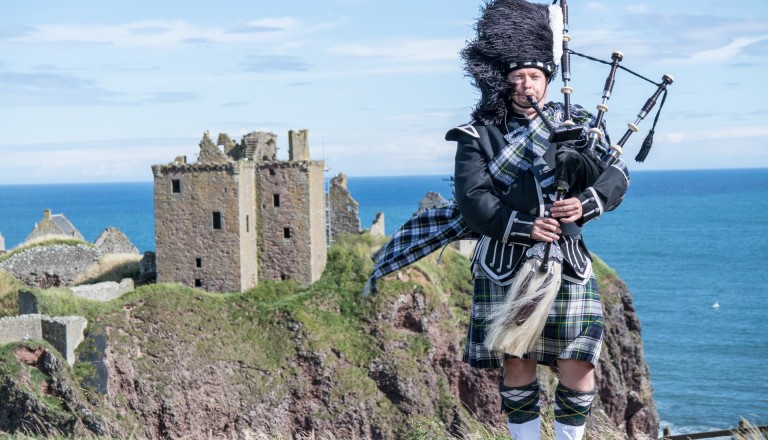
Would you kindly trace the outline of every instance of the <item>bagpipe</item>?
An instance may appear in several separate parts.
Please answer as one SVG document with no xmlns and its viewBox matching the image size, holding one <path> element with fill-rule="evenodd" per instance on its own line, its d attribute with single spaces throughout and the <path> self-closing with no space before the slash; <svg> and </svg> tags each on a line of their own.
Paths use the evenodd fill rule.
<svg viewBox="0 0 768 440">
<path fill-rule="evenodd" d="M 627 142 L 632 134 L 639 131 L 638 125 L 648 116 L 661 96 L 661 103 L 654 119 L 653 125 L 634 160 L 641 162 L 646 159 L 651 148 L 656 124 L 667 95 L 667 88 L 675 81 L 671 75 L 663 74 L 661 82 L 656 83 L 619 64 L 625 56 L 621 51 L 614 51 L 609 62 L 578 53 L 569 48 L 570 41 L 567 0 L 559 0 L 563 18 L 563 30 L 561 68 L 563 103 L 562 122 L 556 125 L 531 96 L 526 97 L 549 131 L 549 142 L 555 145 L 558 150 L 555 178 L 555 200 L 562 200 L 573 185 L 582 188 L 592 185 L 596 179 L 618 161 Z M 519 357 L 532 349 L 546 322 L 549 310 L 560 288 L 563 257 L 558 245 L 550 242 L 537 244 L 529 249 L 526 262 L 521 266 L 510 287 L 504 304 L 491 313 L 484 343 L 489 349 Z M 611 97 L 616 80 L 616 74 L 619 68 L 658 86 L 640 110 L 635 121 L 629 123 L 626 131 L 617 143 L 605 147 L 599 146 L 607 137 L 602 128 L 604 116 L 609 110 L 607 103 Z M 574 123 L 571 113 L 571 58 L 572 54 L 611 66 L 602 92 L 602 102 L 596 106 L 598 111 L 589 127 Z M 577 162 L 560 161 L 561 152 L 580 156 L 581 160 L 591 162 L 599 172 L 588 174 L 578 171 L 571 165 Z"/>
<path fill-rule="evenodd" d="M 552 9 L 563 11 L 562 52 L 560 56 L 564 99 L 562 115 L 545 114 L 535 101 L 528 99 L 541 118 L 534 120 L 490 160 L 487 174 L 508 186 L 540 158 L 539 146 L 548 151 L 547 141 L 557 148 L 554 175 L 554 199 L 562 199 L 568 193 L 579 194 L 589 185 L 599 186 L 606 177 L 611 187 L 613 178 L 627 179 L 618 162 L 623 149 L 632 133 L 637 132 L 639 123 L 646 118 L 661 97 L 660 111 L 667 96 L 667 87 L 674 81 L 670 75 L 663 75 L 661 83 L 654 82 L 620 65 L 624 57 L 621 52 L 613 52 L 610 63 L 569 50 L 568 8 L 565 0 L 561 0 L 559 9 L 552 4 Z M 505 302 L 489 315 L 485 343 L 489 349 L 518 356 L 530 351 L 546 323 L 548 313 L 562 283 L 562 263 L 566 258 L 559 244 L 540 242 L 527 249 L 525 259 L 513 276 Z M 377 292 L 376 281 L 387 274 L 409 265 L 457 240 L 481 238 L 466 224 L 457 204 L 419 213 L 405 223 L 380 250 L 373 255 L 374 269 L 364 288 L 364 295 Z M 610 146 L 603 130 L 603 122 L 619 68 L 658 86 L 656 90 L 641 108 L 636 120 L 628 125 L 628 130 L 616 144 Z M 593 117 L 581 108 L 572 113 L 570 58 L 572 54 L 610 65 L 597 115 Z M 474 40 L 463 52 L 468 68 L 477 68 L 473 77 L 476 81 L 492 79 L 500 81 L 501 72 L 495 72 L 490 65 L 481 64 L 489 58 L 481 54 L 487 47 Z M 648 154 L 659 115 L 657 111 L 653 126 L 635 160 L 643 161 Z M 527 2 L 508 0 L 503 7 L 491 10 L 493 14 L 510 14 L 510 6 L 526 9 Z M 507 23 L 519 21 L 494 19 L 477 28 L 498 30 Z M 486 82 L 485 92 L 497 90 L 498 82 Z M 454 130 L 477 133 L 471 124 Z M 492 35 L 505 38 L 507 28 Z M 495 103 L 495 95 L 489 94 L 490 103 Z M 587 164 L 589 167 L 575 167 L 574 164 Z M 484 126 L 498 124 L 484 121 Z M 483 13 L 489 13 L 490 2 Z M 491 112 L 491 119 L 499 115 Z M 495 48 L 509 46 L 489 45 Z M 549 45 L 550 50 L 559 43 Z M 479 105 L 478 111 L 486 109 Z"/>
</svg>

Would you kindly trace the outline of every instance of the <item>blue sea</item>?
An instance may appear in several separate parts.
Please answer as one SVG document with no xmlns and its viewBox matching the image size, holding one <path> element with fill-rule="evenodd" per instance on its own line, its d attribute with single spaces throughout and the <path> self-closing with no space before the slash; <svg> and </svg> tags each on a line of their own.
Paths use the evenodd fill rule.
<svg viewBox="0 0 768 440">
<path fill-rule="evenodd" d="M 669 426 L 675 434 L 734 427 L 741 416 L 759 425 L 768 425 L 768 381 L 763 376 L 768 360 L 768 286 L 762 279 L 768 248 L 768 169 L 732 170 L 634 172 L 629 190 L 621 207 L 586 226 L 584 233 L 589 249 L 611 265 L 630 288 L 643 329 L 644 351 L 650 370 L 662 426 Z M 0 186 L 0 230 L 9 249 L 22 242 L 46 209 L 65 214 L 87 239 L 93 242 L 102 230 L 112 225 L 121 229 L 141 251 L 154 250 L 152 183 L 111 183 L 107 184 L 77 184 Z M 411 177 L 348 177 L 348 189 L 359 204 L 361 226 L 369 228 L 377 212 L 385 212 L 386 232 L 391 234 L 414 213 L 427 191 L 437 191 L 450 200 L 452 189 L 446 175 Z"/>
</svg>

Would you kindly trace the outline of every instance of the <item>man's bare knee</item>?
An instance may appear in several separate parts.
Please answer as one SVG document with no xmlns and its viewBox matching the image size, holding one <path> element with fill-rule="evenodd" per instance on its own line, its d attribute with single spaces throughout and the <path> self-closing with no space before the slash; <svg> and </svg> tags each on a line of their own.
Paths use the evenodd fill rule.
<svg viewBox="0 0 768 440">
<path fill-rule="evenodd" d="M 559 379 L 561 383 L 572 390 L 584 392 L 592 391 L 595 387 L 594 367 L 590 362 L 571 359 L 558 359 L 557 362 L 560 378 Z"/>
<path fill-rule="evenodd" d="M 510 387 L 518 387 L 530 384 L 536 380 L 536 360 L 532 359 L 527 359 L 514 358 L 504 360 L 504 385 Z"/>
</svg>

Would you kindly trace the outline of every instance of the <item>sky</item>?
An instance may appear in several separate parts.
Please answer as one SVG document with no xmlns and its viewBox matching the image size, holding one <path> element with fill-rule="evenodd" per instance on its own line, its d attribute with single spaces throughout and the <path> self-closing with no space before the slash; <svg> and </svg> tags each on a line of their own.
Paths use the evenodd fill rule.
<svg viewBox="0 0 768 440">
<path fill-rule="evenodd" d="M 258 0 L 105 2 L 101 0 L 35 0 L 0 4 L 0 184 L 152 181 L 151 165 L 168 163 L 181 154 L 194 162 L 203 132 L 226 133 L 236 142 L 252 131 L 268 131 L 278 135 L 278 158 L 287 158 L 287 130 L 308 129 L 312 159 L 325 160 L 330 173 L 352 176 L 452 175 L 455 144 L 443 140 L 446 130 L 468 122 L 478 95 L 465 75 L 458 53 L 474 35 L 473 25 L 480 12 L 481 0 Z M 632 170 L 656 170 L 767 167 L 768 99 L 764 78 L 768 72 L 768 1 L 651 0 L 632 2 L 570 0 L 570 49 L 607 60 L 615 49 L 624 52 L 623 65 L 657 82 L 665 72 L 675 77 L 656 130 L 654 147 L 644 164 L 632 160 L 653 120 L 650 116 L 626 145 L 624 157 Z M 656 87 L 619 71 L 606 118 L 610 135 L 618 139 Z M 572 71 L 573 101 L 592 110 L 598 104 L 609 67 L 574 57 Z M 562 100 L 559 78 L 550 88 L 549 100 Z"/>
</svg>

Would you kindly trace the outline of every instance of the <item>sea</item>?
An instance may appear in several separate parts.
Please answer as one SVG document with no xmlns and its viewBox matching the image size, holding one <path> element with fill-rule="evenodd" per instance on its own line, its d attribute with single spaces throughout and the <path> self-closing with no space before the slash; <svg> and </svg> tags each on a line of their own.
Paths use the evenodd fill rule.
<svg viewBox="0 0 768 440">
<path fill-rule="evenodd" d="M 768 425 L 768 379 L 762 375 L 768 370 L 768 283 L 763 282 L 768 256 L 768 169 L 742 169 L 736 170 L 634 171 L 631 184 L 621 206 L 584 227 L 585 240 L 590 250 L 614 268 L 632 291 L 634 305 L 641 322 L 645 356 L 649 367 L 662 428 L 667 426 L 675 434 L 732 428 L 743 418 L 757 425 Z M 141 251 L 154 250 L 153 183 L 137 183 L 0 185 L 0 230 L 8 250 L 22 242 L 47 209 L 63 214 L 78 228 L 87 240 L 94 241 L 107 226 L 119 227 Z M 426 193 L 432 191 L 452 199 L 452 183 L 449 176 L 411 176 L 407 177 L 348 177 L 348 189 L 358 203 L 362 228 L 369 227 L 378 213 L 383 211 L 388 235 L 409 219 Z"/>
</svg>

